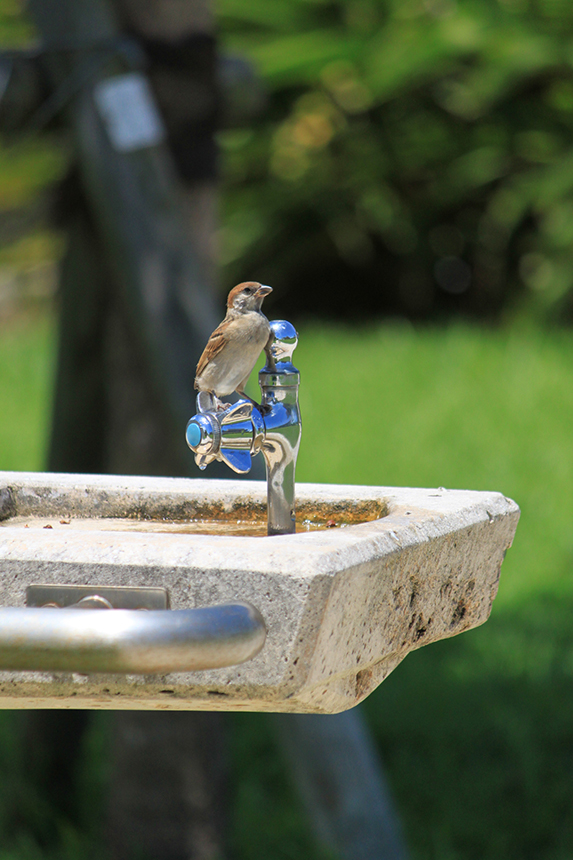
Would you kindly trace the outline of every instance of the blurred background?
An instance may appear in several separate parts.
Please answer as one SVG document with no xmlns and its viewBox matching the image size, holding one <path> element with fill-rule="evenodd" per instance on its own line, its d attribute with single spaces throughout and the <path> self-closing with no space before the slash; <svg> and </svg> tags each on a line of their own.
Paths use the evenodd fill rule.
<svg viewBox="0 0 573 860">
<path fill-rule="evenodd" d="M 378 744 L 413 860 L 569 860 L 573 854 L 573 444 L 573 349 L 570 324 L 573 313 L 573 6 L 566 0 L 218 0 L 218 47 L 250 62 L 257 76 L 244 96 L 259 104 L 257 116 L 218 133 L 220 184 L 218 226 L 211 255 L 217 270 L 221 310 L 229 287 L 251 278 L 274 286 L 266 312 L 296 323 L 304 432 L 297 477 L 305 481 L 499 490 L 516 500 L 523 512 L 514 546 L 506 558 L 492 617 L 484 627 L 412 654 L 362 706 Z M 58 270 L 65 239 L 52 214 L 73 155 L 64 130 L 50 128 L 0 141 L 0 469 L 45 469 L 53 397 L 58 311 Z M 278 756 L 271 726 L 264 715 L 233 715 L 231 745 L 233 764 L 231 846 L 239 860 L 328 857 L 314 842 L 307 819 Z M 0 858 L 86 857 L 98 848 L 98 815 L 106 785 L 105 743 L 107 714 L 98 715 L 84 738 L 78 778 L 81 827 L 58 819 L 59 847 L 47 850 L 14 813 L 14 797 L 29 807 L 27 816 L 54 817 L 48 799 L 19 784 L 25 741 L 16 714 L 0 713 Z M 0 0 L 0 46 L 6 48 L 26 46 L 36 36 L 20 0 Z M 344 405 L 351 403 L 365 444 L 348 452 Z"/>
</svg>

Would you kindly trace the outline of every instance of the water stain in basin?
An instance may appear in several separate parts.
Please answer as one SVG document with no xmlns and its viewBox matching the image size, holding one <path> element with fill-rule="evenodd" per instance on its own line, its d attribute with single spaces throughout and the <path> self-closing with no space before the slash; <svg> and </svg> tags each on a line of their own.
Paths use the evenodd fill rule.
<svg viewBox="0 0 573 860">
<path fill-rule="evenodd" d="M 216 517 L 202 516 L 184 519 L 166 517 L 158 518 L 147 518 L 139 516 L 83 517 L 66 514 L 65 518 L 17 515 L 0 522 L 0 528 L 13 527 L 32 529 L 48 529 L 61 532 L 68 530 L 133 532 L 241 536 L 267 536 L 266 507 L 262 505 L 249 504 L 241 507 L 235 506 L 229 511 L 218 510 Z M 347 526 L 375 520 L 387 514 L 386 505 L 376 500 L 349 502 L 333 506 L 301 503 L 297 511 L 296 528 L 299 533 Z"/>
</svg>

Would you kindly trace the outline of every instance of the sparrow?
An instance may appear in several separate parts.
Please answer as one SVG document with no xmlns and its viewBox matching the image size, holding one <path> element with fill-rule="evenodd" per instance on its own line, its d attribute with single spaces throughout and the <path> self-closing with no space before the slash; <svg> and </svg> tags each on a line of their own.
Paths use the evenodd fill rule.
<svg viewBox="0 0 573 860">
<path fill-rule="evenodd" d="M 243 282 L 234 287 L 228 295 L 226 317 L 211 335 L 197 365 L 194 387 L 200 392 L 208 392 L 214 395 L 217 399 L 235 392 L 248 400 L 260 409 L 260 405 L 246 394 L 244 390 L 252 370 L 262 350 L 265 350 L 270 366 L 274 366 L 274 360 L 270 348 L 274 338 L 269 322 L 261 310 L 262 303 L 266 295 L 272 292 L 272 288 L 256 282 Z M 223 404 L 218 403 L 218 408 L 225 408 Z"/>
</svg>

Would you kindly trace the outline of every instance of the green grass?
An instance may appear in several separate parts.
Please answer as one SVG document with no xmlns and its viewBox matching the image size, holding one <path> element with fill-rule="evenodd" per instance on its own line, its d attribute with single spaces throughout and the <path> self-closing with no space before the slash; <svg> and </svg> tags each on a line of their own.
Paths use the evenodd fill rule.
<svg viewBox="0 0 573 860">
<path fill-rule="evenodd" d="M 515 542 L 504 563 L 499 594 L 490 620 L 482 628 L 412 653 L 363 705 L 385 764 L 413 860 L 570 860 L 573 853 L 573 591 L 571 587 L 573 486 L 573 342 L 569 332 L 519 328 L 488 330 L 463 325 L 419 330 L 405 324 L 383 324 L 360 330 L 314 325 L 302 326 L 295 360 L 302 373 L 303 438 L 298 471 L 299 480 L 500 490 L 518 501 L 523 511 Z M 275 750 L 272 722 L 265 714 L 232 716 L 235 769 L 233 841 L 237 860 L 267 860 L 272 857 L 323 860 Z M 0 342 L 1 468 L 41 468 L 48 424 L 53 335 L 50 320 L 37 318 L 2 332 Z M 0 713 L 0 771 L 17 772 L 17 760 L 8 751 L 17 717 Z M 0 860 L 42 857 L 21 832 L 0 846 Z M 81 856 L 80 837 L 68 834 L 69 846 L 61 856 Z M 90 756 L 85 757 L 83 784 L 90 785 Z M 0 807 L 10 791 L 0 789 Z M 7 820 L 0 808 L 0 832 Z"/>
<path fill-rule="evenodd" d="M 6 322 L 0 325 L 0 434 L 0 470 L 42 470 L 44 463 L 50 415 L 50 399 L 52 391 L 52 374 L 54 343 L 53 323 L 50 316 L 18 317 L 10 327 Z"/>
</svg>

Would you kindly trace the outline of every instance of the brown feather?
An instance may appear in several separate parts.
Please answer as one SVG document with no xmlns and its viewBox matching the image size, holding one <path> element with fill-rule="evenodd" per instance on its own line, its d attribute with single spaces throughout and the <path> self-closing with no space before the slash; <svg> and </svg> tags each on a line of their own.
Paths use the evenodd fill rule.
<svg viewBox="0 0 573 860">
<path fill-rule="evenodd" d="M 196 377 L 200 376 L 206 368 L 207 364 L 221 352 L 225 345 L 226 341 L 224 323 L 221 323 L 214 331 L 210 337 L 208 342 L 198 362 L 196 372 Z M 194 388 L 197 388 L 196 383 Z"/>
</svg>

